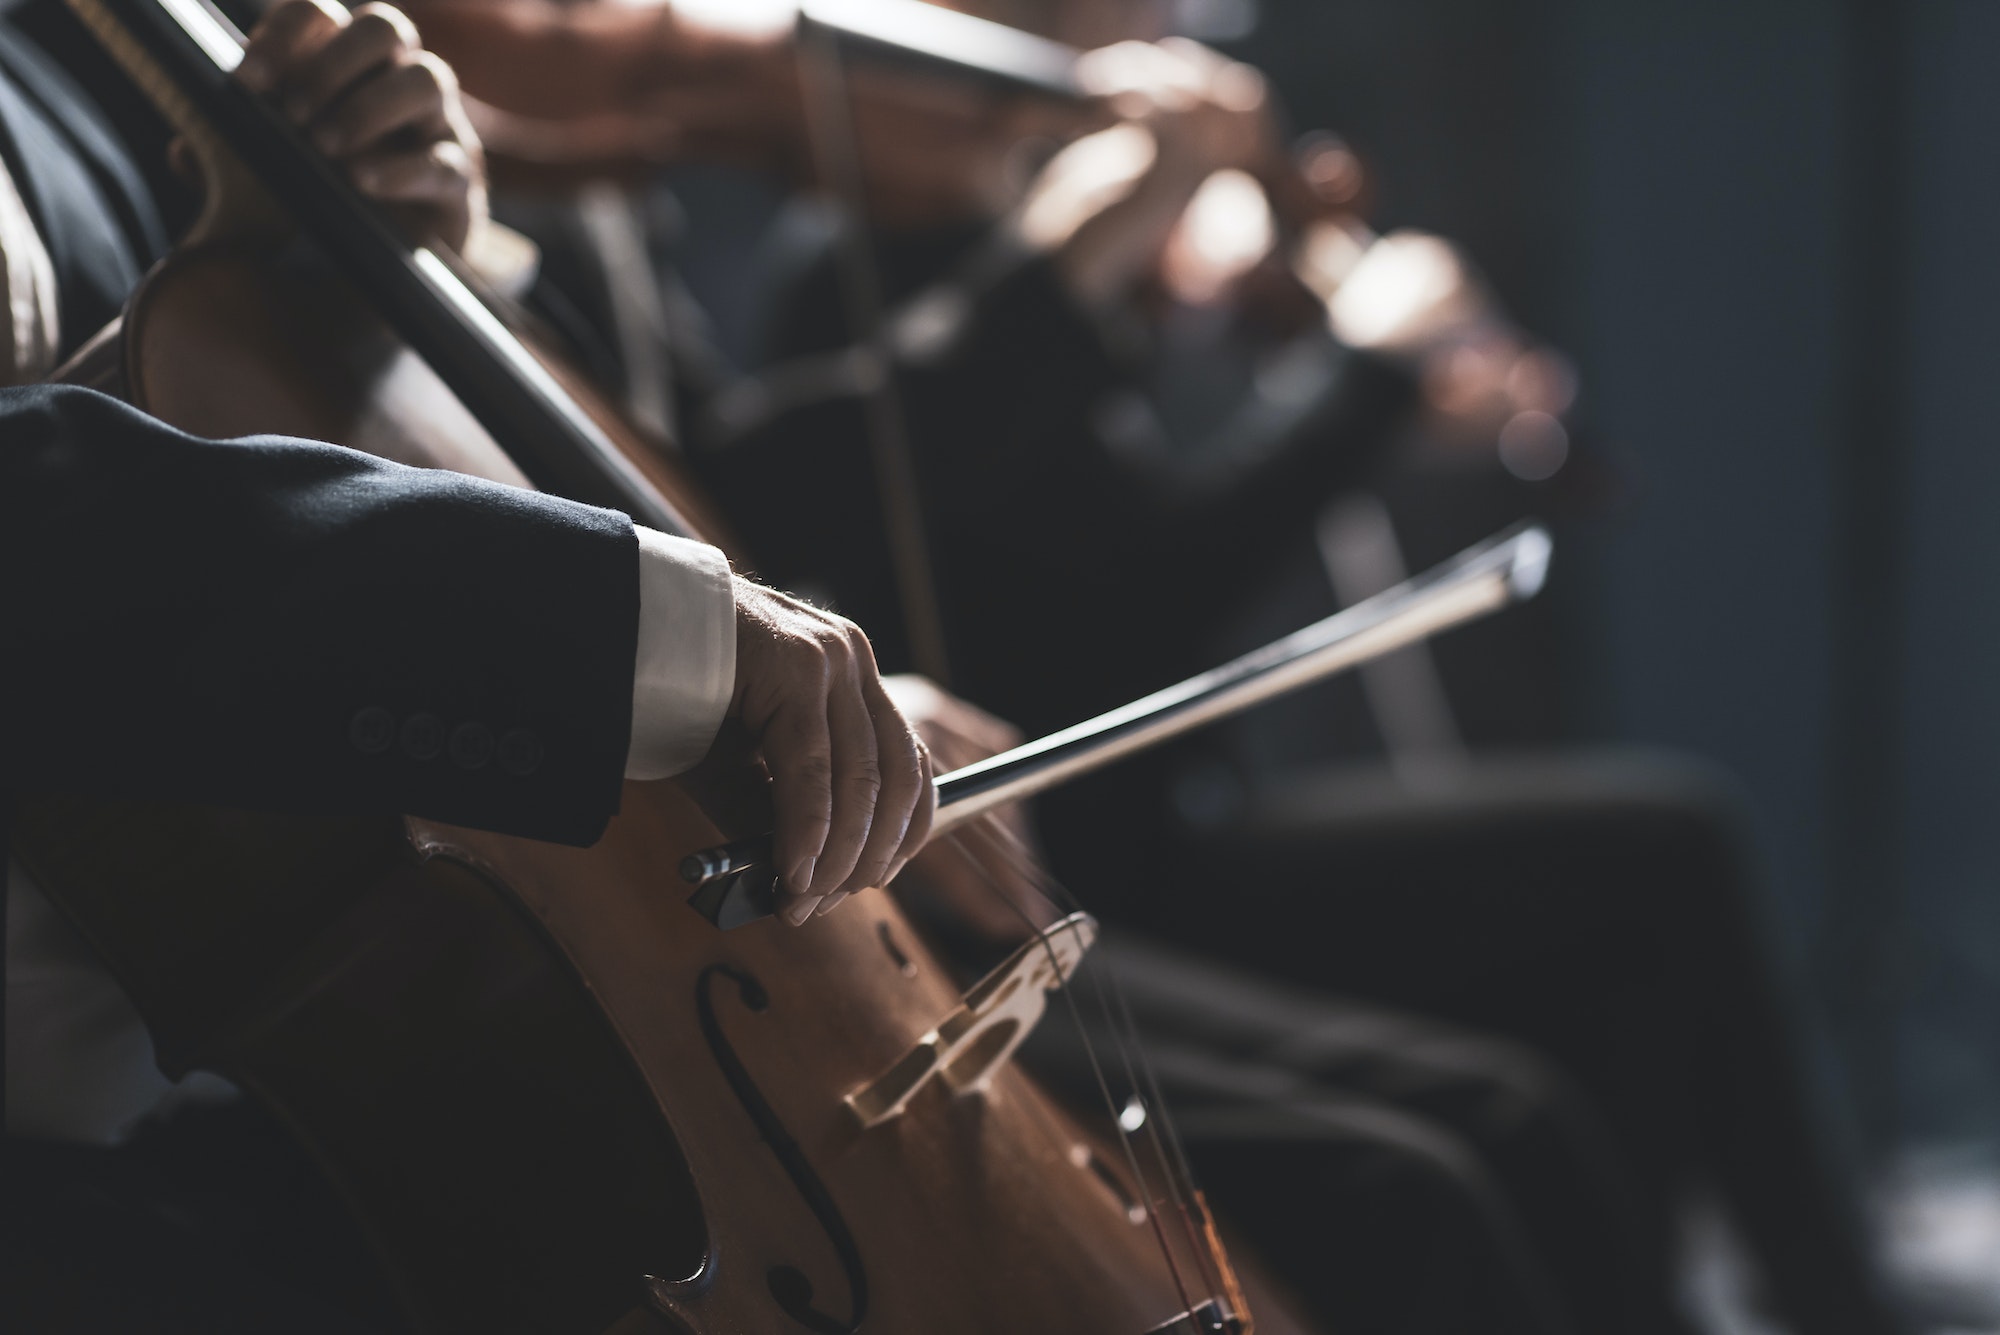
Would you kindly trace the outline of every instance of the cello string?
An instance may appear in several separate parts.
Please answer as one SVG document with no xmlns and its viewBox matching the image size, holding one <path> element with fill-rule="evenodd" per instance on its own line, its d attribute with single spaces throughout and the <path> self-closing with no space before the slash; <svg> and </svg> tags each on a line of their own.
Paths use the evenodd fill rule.
<svg viewBox="0 0 2000 1335">
<path fill-rule="evenodd" d="M 1125 991 L 1106 961 L 1090 971 L 1090 984 L 1129 1087 L 1146 1113 L 1146 1132 L 1165 1190 L 1210 1297 L 1227 1296 L 1227 1287 L 1211 1269 L 1219 1260 L 1209 1255 L 1208 1234 L 1197 1222 L 1188 1201 L 1199 1200 L 1190 1164 L 1139 1034 Z M 968 833 L 976 829 L 994 852 L 1056 908 L 1074 912 L 1081 908 L 1076 896 L 1039 860 L 1018 833 L 990 816 L 961 828 Z M 979 859 L 959 849 L 992 893 L 1000 896 L 1046 942 L 1046 936 Z M 1061 989 L 1074 1026 L 1095 1069 L 1098 1058 L 1072 988 Z M 1100 1071 L 1096 1071 L 1101 1091 L 1130 1161 L 1136 1158 L 1117 1103 Z M 1134 1161 L 1131 1166 L 1143 1190 L 1151 1180 Z M 1114 1017 L 1108 996 L 1116 996 L 1121 1017 Z"/>
<path fill-rule="evenodd" d="M 1104 1018 L 1107 1031 L 1122 1038 L 1117 1050 L 1128 1082 L 1147 1114 L 1147 1134 L 1176 1210 L 1188 1232 L 1191 1250 L 1213 1295 L 1221 1277 L 1211 1273 L 1203 1260 L 1209 1254 L 1190 1202 L 1200 1200 L 1192 1168 L 1133 1013 L 1128 995 L 1109 960 L 1100 959 L 1090 975 L 1090 985 Z M 988 831 L 989 839 L 1010 848 L 1017 869 L 1034 878 L 1041 893 L 1054 901 L 1057 893 L 1074 904 L 1077 897 L 1027 848 L 1016 832 L 1003 826 Z M 1114 1020 L 1110 1005 L 1115 998 L 1119 1014 Z"/>
<path fill-rule="evenodd" d="M 1146 1133 L 1173 1211 L 1186 1234 L 1187 1245 L 1210 1296 L 1233 1299 L 1235 1288 L 1225 1259 L 1213 1253 L 1217 1244 L 1177 1127 L 1172 1118 L 1132 1012 L 1127 994 L 1108 961 L 1100 959 L 1091 973 L 1090 985 L 1104 1019 L 1106 1032 L 1112 1036 L 1129 1087 L 1146 1114 Z M 1017 832 L 1001 823 L 984 830 L 987 841 L 1013 863 L 1014 870 L 1035 882 L 1038 893 L 1054 903 L 1078 904 L 1077 898 L 1034 854 Z M 1087 1043 L 1088 1035 L 1070 988 L 1063 991 L 1075 1025 Z M 1123 1020 L 1112 1017 L 1108 996 L 1116 998 Z M 1127 1134 L 1121 1119 L 1118 1123 L 1121 1134 Z"/>
<path fill-rule="evenodd" d="M 1090 989 L 1108 1030 L 1126 1037 L 1115 1047 L 1127 1082 L 1145 1115 L 1143 1132 L 1157 1162 L 1169 1202 L 1187 1237 L 1188 1244 L 1210 1296 L 1217 1294 L 1216 1278 L 1204 1261 L 1204 1250 L 1185 1196 L 1192 1193 L 1192 1183 L 1183 1183 L 1175 1171 L 1176 1155 L 1170 1155 L 1163 1138 L 1163 1101 L 1149 1096 L 1135 1069 L 1134 1050 L 1143 1051 L 1143 1043 L 1135 1029 L 1123 1029 L 1115 1017 L 1108 998 L 1111 993 L 1123 995 L 1114 970 L 1102 959 L 1090 973 Z"/>
<path fill-rule="evenodd" d="M 1071 987 L 1058 988 L 1084 1051 L 1086 1060 L 1134 1182 L 1147 1201 L 1146 1220 L 1186 1311 L 1195 1309 L 1182 1265 L 1168 1237 L 1146 1173 L 1132 1139 L 1121 1119 L 1121 1111 Z M 977 829 L 991 841 L 993 816 L 984 816 L 949 833 L 944 841 L 957 851 L 988 892 L 1019 917 L 1047 955 L 1059 978 L 1063 976 L 1051 935 L 999 881 L 984 861 L 960 842 Z M 1030 863 L 1014 867 L 1059 909 L 1075 900 L 1065 886 Z M 995 842 L 995 848 L 1004 858 L 1010 853 L 1007 844 Z M 1199 1257 L 1201 1249 L 1190 1235 L 1192 1253 Z M 1125 1038 L 1113 1030 L 1110 1036 L 1122 1046 Z M 1219 1296 L 1209 1284 L 1208 1298 Z M 1203 1265 L 1203 1280 L 1212 1280 Z M 1188 1221 L 1183 1213 L 1180 1222 L 1184 1228 Z"/>
<path fill-rule="evenodd" d="M 1168 1239 L 1145 1169 L 1119 1114 L 1121 1110 L 1087 1026 L 1083 1022 L 1071 989 L 1066 985 L 1059 989 L 1121 1150 L 1135 1185 L 1146 1202 L 1145 1218 L 1186 1310 L 1194 1307 L 1178 1256 Z M 990 817 L 984 817 L 949 834 L 946 840 L 990 893 L 1022 920 L 1028 931 L 1041 946 L 1059 977 L 1063 974 L 1051 934 L 994 875 L 986 862 L 960 841 L 976 831 L 991 840 Z M 1050 878 L 1044 885 L 1031 863 L 1013 869 L 1025 873 L 1035 891 L 1060 911 L 1064 911 L 1063 898 L 1075 901 L 1064 888 Z M 1008 846 L 997 842 L 992 846 L 1004 859 L 1009 854 Z M 1051 887 L 1061 895 L 1050 894 Z"/>
<path fill-rule="evenodd" d="M 1190 1198 L 1196 1204 L 1201 1228 L 1211 1226 L 1206 1200 L 1196 1181 L 1177 1122 L 1158 1082 L 1157 1073 L 1143 1040 L 1134 1043 L 1141 1074 L 1145 1081 L 1154 1118 L 1165 1124 L 1165 1139 Z M 1116 972 L 1112 970 L 1113 992 L 1127 1029 L 1137 1037 L 1138 1028 L 1129 1003 L 1129 992 L 1116 981 Z M 1230 1290 L 1229 1276 L 1220 1274 L 1217 1278 L 1226 1292 Z M 1207 1255 L 1207 1247 L 1196 1247 L 1196 1256 Z M 1219 1266 L 1226 1266 L 1226 1260 L 1217 1257 Z"/>
<path fill-rule="evenodd" d="M 1134 1083 L 1143 1094 L 1151 1113 L 1167 1123 L 1167 1140 L 1175 1160 L 1180 1178 L 1192 1193 L 1195 1189 L 1195 1176 L 1173 1116 L 1130 1004 L 1130 994 L 1118 979 L 1117 973 L 1106 960 L 1100 972 L 1110 981 L 1109 989 L 1121 1016 L 1113 1031 L 1128 1034 L 1144 1086 Z M 999 855 L 1009 860 L 1014 870 L 1034 882 L 1034 891 L 1051 904 L 1061 908 L 1065 900 L 1072 906 L 1078 906 L 1077 897 L 1053 873 L 1019 831 L 997 819 L 982 832 Z M 1094 974 L 1092 983 L 1102 991 L 1102 981 Z"/>
</svg>

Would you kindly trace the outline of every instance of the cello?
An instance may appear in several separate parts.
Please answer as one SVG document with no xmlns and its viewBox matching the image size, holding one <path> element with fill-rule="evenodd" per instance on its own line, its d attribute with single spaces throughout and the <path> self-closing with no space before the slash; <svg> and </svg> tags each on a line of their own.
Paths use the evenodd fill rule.
<svg viewBox="0 0 2000 1335">
<path fill-rule="evenodd" d="M 572 850 L 421 821 L 287 818 L 169 806 L 42 800 L 20 814 L 19 856 L 94 944 L 149 1023 L 163 1069 L 219 1071 L 259 1099 L 306 1145 L 350 1205 L 418 1328 L 577 1331 L 1241 1330 L 1249 1315 L 1200 1204 L 1164 1153 L 1106 1139 L 1075 1122 L 1002 1058 L 1042 994 L 1065 979 L 1090 930 L 1074 922 L 967 997 L 958 993 L 886 896 L 874 891 L 801 933 L 758 922 L 725 934 L 688 913 L 673 868 L 723 835 L 677 783 L 628 786 L 623 813 L 595 849 Z M 227 74 L 238 37 L 198 0 L 76 0 L 80 14 L 189 139 L 210 189 L 202 219 L 94 348 L 135 403 L 172 423 L 216 436 L 277 429 L 615 504 L 659 528 L 699 533 L 699 502 L 658 458 L 623 446 L 468 288 L 447 257 L 403 243 Z M 1403 635 L 1499 605 L 1513 575 L 1489 561 L 1393 616 Z M 1338 638 L 1367 647 L 1390 633 L 1348 625 Z M 929 1079 L 922 1054 L 949 1055 Z"/>
</svg>

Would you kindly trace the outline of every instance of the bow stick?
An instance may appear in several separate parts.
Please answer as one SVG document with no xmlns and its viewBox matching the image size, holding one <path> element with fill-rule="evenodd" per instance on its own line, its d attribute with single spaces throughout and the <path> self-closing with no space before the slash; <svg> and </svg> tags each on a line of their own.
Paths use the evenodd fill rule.
<svg viewBox="0 0 2000 1335">
<path fill-rule="evenodd" d="M 938 807 L 932 839 L 1000 806 L 1030 797 L 1156 745 L 1534 596 L 1544 584 L 1552 541 L 1541 526 L 1528 523 L 1506 531 L 1431 570 L 1215 669 L 1089 720 L 934 779 Z M 705 917 L 726 930 L 772 914 L 776 881 L 769 835 L 719 846 L 690 855 L 679 868 L 685 881 L 698 887 L 688 903 Z"/>
</svg>

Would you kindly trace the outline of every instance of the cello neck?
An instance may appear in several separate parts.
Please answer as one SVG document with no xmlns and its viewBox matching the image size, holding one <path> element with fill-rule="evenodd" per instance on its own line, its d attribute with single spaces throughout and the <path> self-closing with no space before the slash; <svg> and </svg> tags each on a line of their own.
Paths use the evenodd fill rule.
<svg viewBox="0 0 2000 1335">
<path fill-rule="evenodd" d="M 401 338 L 428 363 L 537 487 L 578 501 L 623 511 L 641 523 L 679 536 L 694 536 L 693 527 L 564 390 L 475 293 L 461 263 L 439 247 L 413 246 L 272 108 L 231 77 L 242 56 L 244 35 L 207 0 L 66 0 L 84 23 L 169 119 L 186 132 L 227 150 L 372 305 Z"/>
</svg>

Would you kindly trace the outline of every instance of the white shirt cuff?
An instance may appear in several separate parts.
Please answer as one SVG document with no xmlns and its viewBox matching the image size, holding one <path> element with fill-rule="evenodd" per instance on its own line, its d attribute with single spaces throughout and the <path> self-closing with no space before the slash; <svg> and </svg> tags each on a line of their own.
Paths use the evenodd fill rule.
<svg viewBox="0 0 2000 1335">
<path fill-rule="evenodd" d="M 733 695 L 736 656 L 735 613 L 732 574 L 726 558 L 716 548 L 638 526 L 640 610 L 634 683 L 632 732 L 625 773 L 630 780 L 655 780 L 679 774 L 699 762 L 710 748 Z"/>
</svg>

